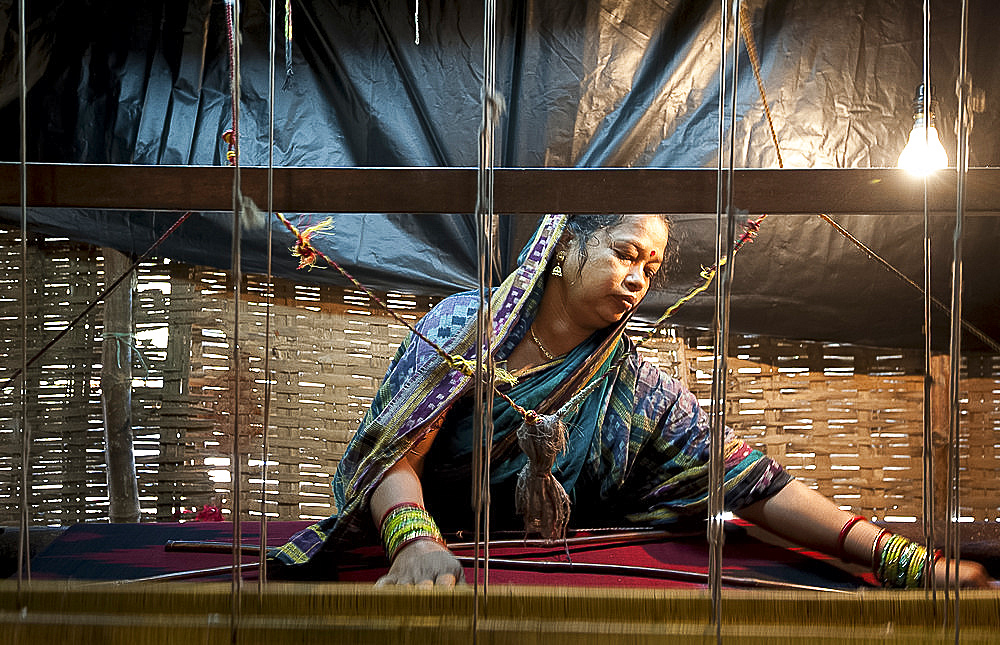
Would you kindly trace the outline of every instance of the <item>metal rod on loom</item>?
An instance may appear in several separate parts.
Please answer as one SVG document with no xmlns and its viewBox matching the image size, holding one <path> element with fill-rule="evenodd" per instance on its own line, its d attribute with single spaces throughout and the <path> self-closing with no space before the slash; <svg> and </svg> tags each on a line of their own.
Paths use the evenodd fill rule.
<svg viewBox="0 0 1000 645">
<path fill-rule="evenodd" d="M 696 571 L 619 564 L 503 558 L 491 558 L 491 564 L 502 569 L 540 572 L 545 573 L 571 573 L 620 576 L 682 581 L 704 585 L 710 578 L 709 574 Z M 93 587 L 121 586 L 129 584 L 186 580 L 221 575 L 235 571 L 240 575 L 252 571 L 256 564 L 246 562 L 235 569 L 230 565 L 175 572 L 124 580 L 113 580 L 85 583 L 80 586 Z M 742 576 L 721 575 L 721 583 L 737 587 L 762 588 L 856 595 L 857 591 Z M 463 566 L 475 566 L 476 556 L 455 556 Z"/>
<path fill-rule="evenodd" d="M 721 274 L 716 286 L 713 325 L 715 350 L 713 369 L 709 463 L 708 535 L 709 547 L 709 583 L 712 600 L 713 618 L 717 641 L 721 643 L 721 600 L 722 556 L 724 540 L 723 523 L 724 480 L 723 465 L 729 310 L 735 229 L 734 222 L 733 188 L 735 151 L 735 117 L 737 93 L 739 0 L 733 0 L 731 13 L 727 1 L 722 0 L 720 22 L 719 124 L 718 131 L 719 148 L 717 182 L 715 255 L 721 265 Z M 727 28 L 732 20 L 731 69 L 732 76 L 729 133 L 729 160 L 725 165 L 725 117 Z M 723 239 L 723 188 L 726 184 L 726 216 L 725 239 Z M 728 176 L 723 176 L 724 165 Z M 722 263 L 722 253 L 727 255 Z"/>
<path fill-rule="evenodd" d="M 22 582 L 26 579 L 30 584 L 30 543 L 29 539 L 30 477 L 30 446 L 31 436 L 27 412 L 27 262 L 27 142 L 26 126 L 27 114 L 26 96 L 27 92 L 26 71 L 26 37 L 25 0 L 20 0 L 18 6 L 19 30 L 19 92 L 20 114 L 19 124 L 20 154 L 20 204 L 21 264 L 20 279 L 21 367 L 20 409 L 21 441 L 20 519 L 17 569 L 19 605 L 23 607 Z"/>
<path fill-rule="evenodd" d="M 234 148 L 232 198 L 233 202 L 231 271 L 233 283 L 234 307 L 230 373 L 232 393 L 232 425 L 233 429 L 231 459 L 232 480 L 231 495 L 232 529 L 234 546 L 232 552 L 233 561 L 232 568 L 231 637 L 235 644 L 240 620 L 240 592 L 242 587 L 240 543 L 242 535 L 240 516 L 240 482 L 241 478 L 240 459 L 240 381 L 239 334 L 240 318 L 239 313 L 241 281 L 241 219 L 243 203 L 241 189 L 239 124 L 240 98 L 240 8 L 237 0 L 226 0 L 226 7 L 230 16 L 229 25 L 231 68 L 232 140 Z"/>
<path fill-rule="evenodd" d="M 559 541 L 554 548 L 550 540 L 523 538 L 491 541 L 491 547 L 530 548 L 553 548 L 563 554 L 568 547 L 602 546 L 625 543 L 634 544 L 677 538 L 677 534 L 667 531 L 647 529 L 604 534 L 569 537 Z M 216 541 L 182 540 L 169 540 L 164 545 L 164 550 L 168 552 L 228 553 L 233 549 L 232 543 Z M 477 542 L 464 542 L 450 541 L 446 544 L 450 550 L 468 550 L 477 548 Z M 259 545 L 242 543 L 240 547 L 241 553 L 245 555 L 258 555 L 262 549 Z"/>
<path fill-rule="evenodd" d="M 968 75 L 967 56 L 968 6 L 967 0 L 962 0 L 958 59 L 959 67 L 956 88 L 958 103 L 958 136 L 956 160 L 957 177 L 956 202 L 956 214 L 953 238 L 953 255 L 949 352 L 950 364 L 949 480 L 951 491 L 949 498 L 949 522 L 945 545 L 947 557 L 945 593 L 947 597 L 951 577 L 950 566 L 960 558 L 959 523 L 961 514 L 960 497 L 960 466 L 959 462 L 960 422 L 961 332 L 963 280 L 963 245 L 965 206 L 966 176 L 968 165 L 969 132 L 972 118 L 968 105 L 971 81 Z M 954 584 L 954 614 L 955 642 L 959 643 L 960 627 L 960 584 Z"/>
<path fill-rule="evenodd" d="M 276 0 L 269 0 L 269 36 L 268 137 L 267 210 L 265 221 L 267 228 L 267 256 L 265 305 L 263 374 L 264 388 L 261 459 L 260 517 L 259 539 L 261 547 L 258 562 L 258 594 L 262 594 L 267 581 L 266 575 L 267 551 L 267 492 L 269 449 L 268 431 L 269 427 L 271 389 L 270 354 L 270 335 L 271 309 L 273 297 L 272 274 L 272 236 L 271 217 L 273 210 L 273 196 L 274 182 L 273 178 L 274 158 L 274 116 L 276 57 Z"/>
<path fill-rule="evenodd" d="M 932 253 L 930 232 L 928 172 L 923 175 L 923 268 L 924 274 L 923 295 L 924 366 L 922 419 L 923 423 L 922 463 L 923 467 L 923 528 L 927 552 L 925 564 L 932 600 L 936 601 L 936 583 L 933 564 L 933 554 L 935 546 L 935 526 L 936 506 L 934 496 L 934 437 L 931 414 L 931 403 L 933 380 L 931 361 L 932 357 L 931 316 L 932 311 L 931 278 Z M 925 117 L 925 148 L 929 145 L 930 99 L 931 89 L 929 59 L 930 55 L 930 0 L 924 0 L 922 11 L 923 48 L 922 53 L 923 113 Z"/>
</svg>

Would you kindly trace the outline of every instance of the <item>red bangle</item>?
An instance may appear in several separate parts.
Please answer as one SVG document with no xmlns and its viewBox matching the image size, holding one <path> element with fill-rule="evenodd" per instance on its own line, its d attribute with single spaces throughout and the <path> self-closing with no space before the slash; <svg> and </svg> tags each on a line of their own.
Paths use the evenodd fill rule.
<svg viewBox="0 0 1000 645">
<path fill-rule="evenodd" d="M 846 522 L 840 531 L 837 539 L 836 548 L 838 555 L 843 559 L 846 555 L 844 548 L 844 544 L 847 536 L 852 527 L 857 523 L 864 520 L 864 516 L 854 516 Z"/>
<path fill-rule="evenodd" d="M 878 567 L 878 563 L 877 556 L 879 543 L 883 536 L 890 533 L 888 528 L 881 528 L 874 540 L 872 546 L 871 565 L 874 572 Z"/>
</svg>

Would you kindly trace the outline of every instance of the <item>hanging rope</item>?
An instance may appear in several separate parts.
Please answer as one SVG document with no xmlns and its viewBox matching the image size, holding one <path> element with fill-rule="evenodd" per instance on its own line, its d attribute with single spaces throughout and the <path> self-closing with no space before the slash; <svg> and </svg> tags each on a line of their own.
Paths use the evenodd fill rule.
<svg viewBox="0 0 1000 645">
<path fill-rule="evenodd" d="M 873 260 L 926 298 L 935 306 L 950 316 L 953 311 L 950 307 L 932 295 L 929 290 L 922 287 L 904 274 L 826 214 L 820 213 L 818 216 Z M 1000 353 L 1000 344 L 978 328 L 964 319 L 959 319 L 959 326 L 965 329 L 989 347 L 995 352 Z M 929 325 L 924 328 L 929 329 Z"/>
<path fill-rule="evenodd" d="M 241 216 L 243 212 L 243 201 L 241 182 L 239 123 L 241 90 L 240 63 L 240 9 L 237 0 L 225 0 L 229 46 L 230 80 L 232 122 L 227 159 L 234 168 L 232 191 L 232 240 L 231 269 L 234 303 L 232 348 L 230 371 L 233 404 L 232 415 L 233 432 L 231 458 L 232 486 L 231 494 L 233 543 L 231 623 L 232 640 L 235 644 L 241 612 L 240 602 L 242 585 L 240 544 L 242 535 L 241 518 L 241 492 L 240 413 L 240 317 L 239 313 L 242 277 L 241 246 Z"/>
</svg>

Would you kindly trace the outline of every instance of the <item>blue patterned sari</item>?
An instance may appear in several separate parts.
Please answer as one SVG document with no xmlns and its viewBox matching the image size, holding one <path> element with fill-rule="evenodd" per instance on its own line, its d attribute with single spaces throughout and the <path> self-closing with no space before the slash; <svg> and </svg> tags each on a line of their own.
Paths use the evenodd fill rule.
<svg viewBox="0 0 1000 645">
<path fill-rule="evenodd" d="M 595 379 L 601 379 L 591 393 L 564 418 L 568 432 L 567 449 L 558 456 L 553 471 L 572 499 L 571 526 L 674 525 L 687 519 L 702 520 L 706 514 L 708 491 L 708 419 L 691 393 L 640 356 L 622 332 L 623 324 L 596 334 L 565 356 L 522 378 L 507 394 L 524 407 L 550 413 L 570 396 Z M 322 549 L 375 538 L 375 529 L 367 501 L 384 474 L 424 437 L 431 425 L 441 425 L 421 477 L 428 509 L 445 530 L 471 527 L 471 454 L 473 445 L 469 378 L 450 368 L 434 350 L 411 334 L 401 345 L 335 476 L 334 491 L 339 514 L 313 525 L 270 554 L 273 559 L 286 565 L 305 564 Z M 502 362 L 527 333 L 544 289 L 545 269 L 565 224 L 565 216 L 547 216 L 526 249 L 522 264 L 493 294 L 494 359 Z M 725 450 L 725 505 L 734 511 L 777 493 L 791 478 L 777 464 L 727 431 Z M 491 511 L 495 527 L 517 526 L 512 497 L 514 482 L 526 459 L 514 439 L 521 417 L 499 398 L 494 405 L 494 441 L 491 453 Z M 418 323 L 418 330 L 450 352 L 472 358 L 478 295 L 470 292 L 445 298 Z"/>
</svg>

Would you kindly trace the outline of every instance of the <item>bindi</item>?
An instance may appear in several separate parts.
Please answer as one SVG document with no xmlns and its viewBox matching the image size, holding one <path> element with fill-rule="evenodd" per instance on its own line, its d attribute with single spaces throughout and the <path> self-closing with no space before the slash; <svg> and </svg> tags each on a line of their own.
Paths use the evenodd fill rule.
<svg viewBox="0 0 1000 645">
<path fill-rule="evenodd" d="M 656 252 L 655 250 L 651 250 L 649 256 L 651 258 L 655 258 L 656 256 Z"/>
</svg>

